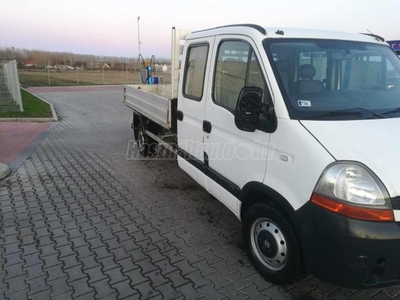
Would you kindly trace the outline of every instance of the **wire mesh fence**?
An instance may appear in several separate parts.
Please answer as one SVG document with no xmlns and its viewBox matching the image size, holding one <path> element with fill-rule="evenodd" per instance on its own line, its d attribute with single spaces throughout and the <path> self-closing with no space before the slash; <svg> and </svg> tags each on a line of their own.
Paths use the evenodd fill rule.
<svg viewBox="0 0 400 300">
<path fill-rule="evenodd" d="M 73 70 L 53 69 L 37 69 L 39 68 L 31 69 L 26 68 L 19 70 L 19 76 L 20 82 L 23 87 L 42 86 L 59 86 L 94 85 L 112 85 L 133 84 L 137 84 L 141 83 L 141 77 L 139 71 L 131 70 L 122 71 L 112 70 L 103 70 L 77 69 Z M 158 84 L 166 83 L 170 83 L 171 73 L 167 71 L 165 72 L 157 71 L 152 74 L 154 77 L 158 77 Z"/>
<path fill-rule="evenodd" d="M 19 79 L 16 61 L 9 61 L 11 62 L 4 63 L 0 69 L 0 112 L 6 112 L 23 111 L 23 108 L 21 95 Z"/>
</svg>

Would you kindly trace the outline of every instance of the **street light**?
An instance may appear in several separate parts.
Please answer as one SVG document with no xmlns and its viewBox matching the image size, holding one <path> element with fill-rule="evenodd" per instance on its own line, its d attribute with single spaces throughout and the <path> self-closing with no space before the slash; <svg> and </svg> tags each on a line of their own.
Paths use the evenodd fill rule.
<svg viewBox="0 0 400 300">
<path fill-rule="evenodd" d="M 140 16 L 137 17 L 138 34 L 138 61 L 139 73 L 140 71 L 140 46 L 141 42 L 140 41 L 140 30 L 139 26 Z"/>
</svg>

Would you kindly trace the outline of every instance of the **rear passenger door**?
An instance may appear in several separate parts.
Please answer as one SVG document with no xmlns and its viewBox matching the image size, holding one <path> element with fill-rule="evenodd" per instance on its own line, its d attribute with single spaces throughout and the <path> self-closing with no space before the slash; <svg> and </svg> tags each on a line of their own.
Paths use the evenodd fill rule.
<svg viewBox="0 0 400 300">
<path fill-rule="evenodd" d="M 208 77 L 211 61 L 208 56 L 212 51 L 214 37 L 207 37 L 191 41 L 186 41 L 186 50 L 184 53 L 184 62 L 183 72 L 180 77 L 180 86 L 178 94 L 178 122 L 177 126 L 178 136 L 178 162 L 179 166 L 205 188 L 207 181 L 203 166 L 204 164 L 204 140 L 203 123 L 205 115 L 205 107 L 208 95 L 206 91 L 209 89 L 208 84 Z"/>
<path fill-rule="evenodd" d="M 234 113 L 239 94 L 243 87 L 260 87 L 263 91 L 263 102 L 270 102 L 271 98 L 258 53 L 251 38 L 231 36 L 217 36 L 215 42 L 215 48 L 209 85 L 210 85 L 209 100 L 206 104 L 205 123 L 209 126 L 205 132 L 205 142 L 204 155 L 207 161 L 205 163 L 208 167 L 208 173 L 207 183 L 209 192 L 225 204 L 228 208 L 237 213 L 239 208 L 238 195 L 245 184 L 251 181 L 262 182 L 265 174 L 268 151 L 269 134 L 261 130 L 253 132 L 247 132 L 237 129 L 234 120 Z"/>
</svg>

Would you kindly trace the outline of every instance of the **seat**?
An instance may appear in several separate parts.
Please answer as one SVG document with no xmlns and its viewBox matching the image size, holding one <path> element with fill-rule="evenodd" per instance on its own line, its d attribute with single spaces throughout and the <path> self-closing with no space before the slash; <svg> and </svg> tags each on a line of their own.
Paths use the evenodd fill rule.
<svg viewBox="0 0 400 300">
<path fill-rule="evenodd" d="M 300 80 L 297 83 L 297 88 L 299 93 L 301 94 L 316 93 L 326 91 L 326 89 L 322 81 L 317 80 L 313 80 L 313 76 L 314 77 L 316 73 L 316 68 L 309 64 L 305 64 L 300 66 L 299 71 Z"/>
</svg>

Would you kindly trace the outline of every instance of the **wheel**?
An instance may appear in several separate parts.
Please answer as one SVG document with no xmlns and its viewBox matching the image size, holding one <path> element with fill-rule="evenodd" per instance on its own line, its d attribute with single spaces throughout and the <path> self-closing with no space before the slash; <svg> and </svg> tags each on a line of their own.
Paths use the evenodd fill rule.
<svg viewBox="0 0 400 300">
<path fill-rule="evenodd" d="M 138 131 L 137 140 L 138 147 L 139 149 L 139 153 L 143 156 L 148 156 L 149 152 L 149 140 L 145 132 L 145 128 L 144 128 L 143 124 L 140 124 Z"/>
<path fill-rule="evenodd" d="M 137 131 L 136 133 L 134 129 L 135 138 L 136 138 L 140 154 L 145 157 L 156 152 L 156 149 L 157 143 L 146 134 L 145 127 L 141 122 L 138 127 Z"/>
<path fill-rule="evenodd" d="M 255 204 L 246 211 L 243 221 L 243 239 L 246 250 L 252 263 L 259 273 L 269 281 L 281 285 L 289 284 L 299 279 L 303 276 L 302 255 L 296 236 L 291 226 L 286 217 L 279 212 L 276 208 L 263 204 Z"/>
</svg>

